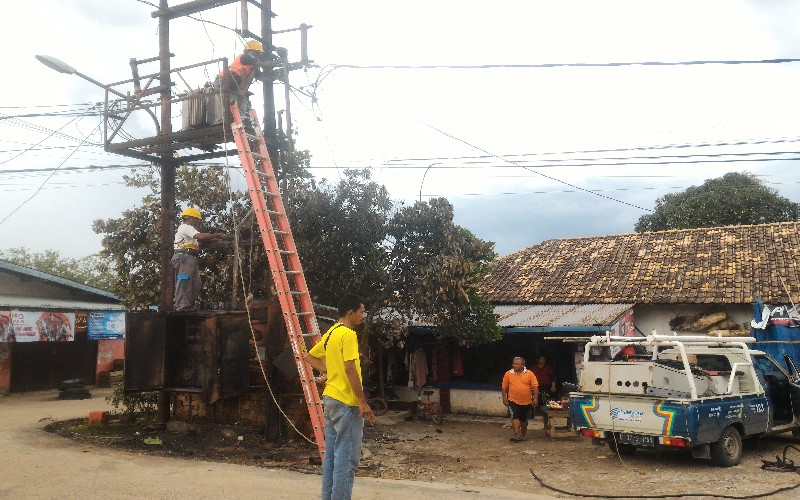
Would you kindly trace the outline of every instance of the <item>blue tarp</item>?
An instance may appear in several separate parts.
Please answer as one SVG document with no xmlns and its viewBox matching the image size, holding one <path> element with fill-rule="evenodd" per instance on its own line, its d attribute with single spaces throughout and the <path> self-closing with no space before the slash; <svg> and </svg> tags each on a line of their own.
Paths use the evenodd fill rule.
<svg viewBox="0 0 800 500">
<path fill-rule="evenodd" d="M 771 324 L 767 324 L 765 329 L 752 328 L 752 332 L 757 341 L 800 341 L 800 328 L 777 325 Z M 783 358 L 784 353 L 792 356 L 796 363 L 800 363 L 800 344 L 784 343 L 764 343 L 754 345 L 755 349 L 762 351 L 771 356 L 783 366 L 785 366 Z M 754 318 L 756 322 L 761 321 L 762 316 L 763 304 L 759 299 L 754 306 Z"/>
</svg>

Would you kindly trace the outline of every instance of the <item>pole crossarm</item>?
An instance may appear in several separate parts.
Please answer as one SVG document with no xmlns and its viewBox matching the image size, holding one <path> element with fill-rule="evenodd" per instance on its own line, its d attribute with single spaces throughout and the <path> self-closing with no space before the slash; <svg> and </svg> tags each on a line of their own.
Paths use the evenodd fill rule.
<svg viewBox="0 0 800 500">
<path fill-rule="evenodd" d="M 241 0 L 196 0 L 164 9 L 157 10 L 151 13 L 152 18 L 164 17 L 169 20 L 201 12 L 206 10 L 239 2 Z"/>
</svg>

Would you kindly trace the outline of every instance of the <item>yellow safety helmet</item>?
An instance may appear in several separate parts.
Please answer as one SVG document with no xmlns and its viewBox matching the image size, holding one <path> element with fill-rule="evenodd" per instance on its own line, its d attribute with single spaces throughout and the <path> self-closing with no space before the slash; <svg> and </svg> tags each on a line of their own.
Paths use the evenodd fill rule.
<svg viewBox="0 0 800 500">
<path fill-rule="evenodd" d="M 184 210 L 181 215 L 185 217 L 192 217 L 203 220 L 201 214 L 199 210 L 193 207 L 189 207 Z"/>
<path fill-rule="evenodd" d="M 262 43 L 256 40 L 248 40 L 244 45 L 244 49 L 247 50 L 262 51 L 263 53 L 263 47 Z"/>
</svg>

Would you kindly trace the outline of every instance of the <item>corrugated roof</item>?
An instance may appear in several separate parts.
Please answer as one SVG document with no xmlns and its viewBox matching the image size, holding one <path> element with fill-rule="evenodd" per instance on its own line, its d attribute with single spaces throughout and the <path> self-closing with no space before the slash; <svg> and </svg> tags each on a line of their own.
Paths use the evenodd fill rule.
<svg viewBox="0 0 800 500">
<path fill-rule="evenodd" d="M 97 295 L 105 298 L 120 301 L 119 297 L 112 293 L 98 288 L 57 276 L 14 264 L 6 261 L 0 260 L 0 270 L 4 270 L 10 272 L 27 276 L 45 281 L 91 294 Z"/>
<path fill-rule="evenodd" d="M 796 299 L 800 294 L 800 222 L 783 223 L 694 229 L 550 240 L 503 257 L 494 263 L 492 271 L 482 280 L 480 288 L 483 299 L 495 304 L 522 303 L 545 304 L 630 303 L 752 303 L 760 295 L 766 302 L 786 303 L 789 299 L 786 289 Z"/>
<path fill-rule="evenodd" d="M 598 304 L 570 305 L 560 304 L 558 305 L 495 305 L 494 312 L 499 316 L 498 323 L 500 327 L 573 327 L 604 326 L 611 326 L 628 310 L 633 307 L 633 304 Z"/>
<path fill-rule="evenodd" d="M 550 328 L 573 327 L 611 326 L 628 310 L 633 307 L 633 304 L 561 304 L 557 305 L 496 305 L 493 310 L 498 317 L 498 324 L 501 328 L 526 327 L 546 329 Z M 431 328 L 436 326 L 432 323 L 415 317 L 409 321 L 408 326 Z M 387 308 L 382 308 L 379 313 L 380 318 L 387 319 L 398 316 L 396 312 Z"/>
<path fill-rule="evenodd" d="M 24 297 L 0 296 L 0 308 L 52 309 L 61 309 L 94 310 L 98 311 L 107 310 L 124 310 L 123 306 L 118 303 L 104 302 L 94 302 L 75 300 L 58 299 L 39 297 Z"/>
</svg>

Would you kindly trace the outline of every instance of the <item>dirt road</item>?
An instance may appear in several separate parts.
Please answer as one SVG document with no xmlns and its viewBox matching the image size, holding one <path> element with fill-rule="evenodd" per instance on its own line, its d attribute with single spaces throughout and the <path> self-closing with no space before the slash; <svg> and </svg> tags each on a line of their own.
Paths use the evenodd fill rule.
<svg viewBox="0 0 800 500">
<path fill-rule="evenodd" d="M 57 391 L 45 391 L 13 395 L 0 399 L 0 498 L 20 499 L 25 498 L 91 499 L 96 498 L 179 498 L 206 499 L 233 498 L 237 499 L 266 498 L 274 499 L 319 498 L 320 476 L 238 465 L 146 455 L 95 446 L 69 440 L 40 430 L 50 422 L 87 416 L 90 411 L 108 409 L 104 397 L 110 393 L 110 389 L 92 389 L 93 398 L 81 401 L 62 401 L 57 399 Z M 393 497 L 406 499 L 523 498 L 543 499 L 551 497 L 498 488 L 494 485 L 480 486 L 438 482 L 424 482 L 358 477 L 353 498 L 366 499 Z"/>
</svg>

